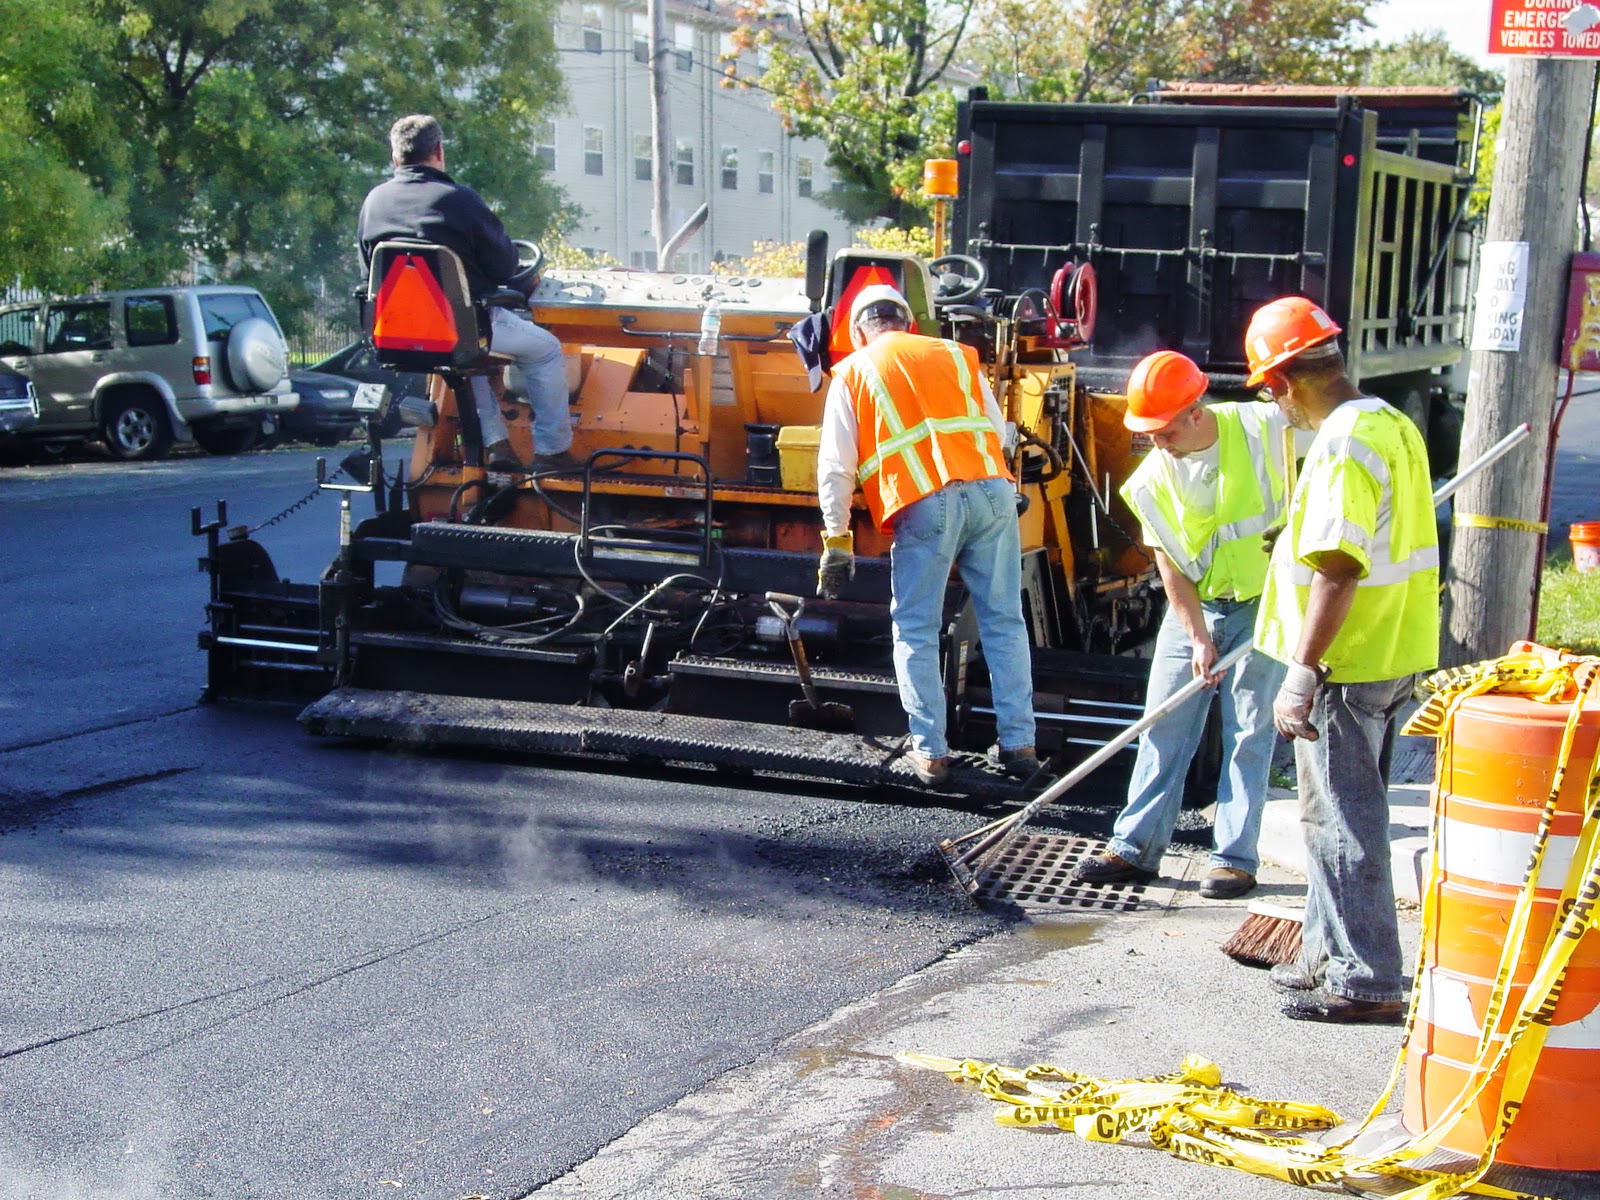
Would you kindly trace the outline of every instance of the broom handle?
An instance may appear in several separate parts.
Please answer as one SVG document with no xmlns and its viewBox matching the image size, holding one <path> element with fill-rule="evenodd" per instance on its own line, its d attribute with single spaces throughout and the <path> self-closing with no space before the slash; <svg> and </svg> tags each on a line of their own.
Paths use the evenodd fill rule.
<svg viewBox="0 0 1600 1200">
<path fill-rule="evenodd" d="M 1115 737 L 1023 808 L 970 834 L 964 840 L 977 843 L 955 861 L 965 865 L 981 857 L 996 857 L 1019 836 L 1023 825 L 1045 806 L 1055 800 L 1156 723 L 1206 688 L 1205 677 L 1196 676 L 1154 709 Z M 1497 460 L 1531 434 L 1531 425 L 1524 423 L 1502 438 L 1432 495 L 1435 507 L 1455 492 L 1466 480 Z M 1221 674 L 1244 658 L 1253 649 L 1253 641 L 1248 641 L 1219 660 L 1212 670 L 1214 674 Z"/>
<path fill-rule="evenodd" d="M 1024 807 L 968 835 L 969 839 L 983 839 L 959 860 L 964 863 L 986 852 L 997 837 L 1008 827 L 1014 832 L 994 849 L 1002 850 L 1026 822 L 1042 808 L 1066 792 L 1154 725 L 1206 688 L 1206 676 L 1196 676 L 1155 708 L 1116 735 Z M 1246 642 L 1221 658 L 1211 669 L 1213 674 L 1222 674 L 1250 653 L 1252 645 Z"/>
</svg>

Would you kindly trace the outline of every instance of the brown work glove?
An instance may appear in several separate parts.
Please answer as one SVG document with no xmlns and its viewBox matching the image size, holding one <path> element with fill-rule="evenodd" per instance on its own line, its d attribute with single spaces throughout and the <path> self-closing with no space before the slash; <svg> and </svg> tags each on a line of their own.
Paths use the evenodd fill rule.
<svg viewBox="0 0 1600 1200">
<path fill-rule="evenodd" d="M 846 582 L 854 576 L 853 536 L 849 532 L 841 535 L 823 535 L 824 548 L 819 562 L 817 594 L 828 599 L 837 599 Z"/>
</svg>

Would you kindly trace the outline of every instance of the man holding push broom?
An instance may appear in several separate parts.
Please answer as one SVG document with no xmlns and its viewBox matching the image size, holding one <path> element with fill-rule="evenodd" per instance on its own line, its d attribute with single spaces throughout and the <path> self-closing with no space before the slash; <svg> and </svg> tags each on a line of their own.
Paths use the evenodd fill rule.
<svg viewBox="0 0 1600 1200">
<path fill-rule="evenodd" d="M 1253 402 L 1204 405 L 1208 381 L 1194 361 L 1174 351 L 1159 351 L 1138 362 L 1128 382 L 1125 426 L 1150 437 L 1156 446 L 1126 482 L 1121 493 L 1141 522 L 1144 542 L 1151 545 L 1169 603 L 1152 656 L 1145 711 L 1152 712 L 1196 676 L 1221 689 L 1223 757 L 1210 868 L 1199 893 L 1213 899 L 1235 898 L 1255 888 L 1257 845 L 1272 753 L 1271 699 L 1284 677 L 1280 662 L 1252 653 L 1225 678 L 1212 672 L 1219 658 L 1250 641 L 1268 562 L 1261 535 L 1283 522 L 1288 467 L 1287 420 L 1278 410 Z M 1081 861 L 1073 876 L 1084 883 L 1146 881 L 1155 878 L 1180 812 L 1186 775 L 1203 736 L 1209 704 L 1190 702 L 1154 724 L 1140 740 L 1126 804 L 1119 816 L 1107 851 Z"/>
</svg>

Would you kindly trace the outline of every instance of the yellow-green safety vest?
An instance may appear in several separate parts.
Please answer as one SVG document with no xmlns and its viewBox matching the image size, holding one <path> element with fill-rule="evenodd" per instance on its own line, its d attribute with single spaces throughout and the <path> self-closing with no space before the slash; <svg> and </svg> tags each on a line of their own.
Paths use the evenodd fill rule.
<svg viewBox="0 0 1600 1200">
<path fill-rule="evenodd" d="M 1334 683 L 1359 683 L 1399 678 L 1437 666 L 1439 632 L 1437 535 L 1426 449 L 1418 429 L 1409 418 L 1381 400 L 1366 397 L 1341 403 L 1325 420 L 1311 448 L 1291 502 L 1288 527 L 1276 543 L 1258 613 L 1255 640 L 1257 648 L 1281 662 L 1294 660 L 1318 554 L 1337 548 L 1358 561 L 1364 569 L 1350 611 L 1324 657 Z"/>
<path fill-rule="evenodd" d="M 1275 405 L 1246 402 L 1209 405 L 1218 427 L 1218 477 L 1215 510 L 1208 515 L 1184 508 L 1174 474 L 1174 458 L 1159 449 L 1151 452 L 1123 485 L 1121 495 L 1178 570 L 1196 584 L 1202 602 L 1224 596 L 1247 600 L 1261 594 L 1269 563 L 1260 535 L 1284 518 L 1286 476 L 1282 432 L 1287 423 Z"/>
</svg>

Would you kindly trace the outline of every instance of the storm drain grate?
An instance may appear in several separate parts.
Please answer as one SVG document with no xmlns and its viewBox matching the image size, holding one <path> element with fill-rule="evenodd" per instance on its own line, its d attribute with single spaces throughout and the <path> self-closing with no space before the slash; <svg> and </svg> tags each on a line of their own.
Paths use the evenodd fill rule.
<svg viewBox="0 0 1600 1200">
<path fill-rule="evenodd" d="M 1028 909 L 1117 912 L 1135 911 L 1143 903 L 1166 904 L 1170 898 L 1172 888 L 1139 883 L 1081 884 L 1070 877 L 1080 860 L 1107 849 L 1106 842 L 1094 839 L 1030 833 L 1019 838 L 985 869 L 974 899 L 1006 902 Z"/>
</svg>

